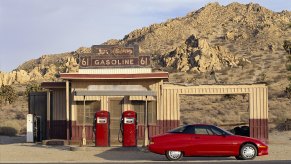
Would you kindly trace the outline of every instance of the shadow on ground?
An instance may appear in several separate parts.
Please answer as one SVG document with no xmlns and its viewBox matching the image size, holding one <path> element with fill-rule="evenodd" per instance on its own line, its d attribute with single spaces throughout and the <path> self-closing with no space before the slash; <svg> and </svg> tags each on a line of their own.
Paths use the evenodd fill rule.
<svg viewBox="0 0 291 164">
<path fill-rule="evenodd" d="M 26 137 L 25 135 L 19 136 L 10 136 L 0 135 L 0 144 L 10 144 L 21 143 L 25 143 L 26 141 Z"/>
<path fill-rule="evenodd" d="M 70 150 L 70 146 L 62 145 L 63 146 L 52 145 L 54 146 L 44 145 L 41 143 L 24 143 L 19 146 L 32 147 L 37 148 L 50 149 L 54 149 L 63 151 L 64 150 L 68 151 Z"/>
<path fill-rule="evenodd" d="M 64 150 L 70 150 L 70 146 L 62 145 L 63 146 L 52 145 L 54 146 L 44 145 L 41 143 L 27 143 L 26 141 L 26 137 L 25 135 L 19 136 L 6 136 L 0 135 L 0 145 L 16 144 L 20 146 L 32 147 L 39 148 L 51 149 Z"/>
<path fill-rule="evenodd" d="M 105 160 L 112 161 L 168 161 L 165 155 L 153 154 L 155 153 L 141 151 L 137 148 L 125 148 L 121 147 L 119 148 L 114 148 L 100 153 L 95 155 L 97 157 L 101 158 Z M 183 157 L 181 161 L 207 161 L 226 160 L 235 160 L 235 158 L 229 157 Z"/>
</svg>

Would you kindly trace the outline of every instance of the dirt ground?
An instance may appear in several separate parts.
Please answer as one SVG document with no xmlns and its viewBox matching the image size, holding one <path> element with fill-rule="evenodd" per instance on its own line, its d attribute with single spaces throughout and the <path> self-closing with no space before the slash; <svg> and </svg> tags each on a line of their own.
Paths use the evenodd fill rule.
<svg viewBox="0 0 291 164">
<path fill-rule="evenodd" d="M 0 136 L 0 163 L 13 162 L 34 162 L 38 163 L 49 162 L 95 162 L 99 163 L 110 162 L 124 162 L 131 163 L 153 161 L 167 161 L 164 156 L 142 151 L 139 149 L 125 149 L 118 147 L 108 148 L 104 148 L 88 147 L 83 150 L 79 149 L 71 152 L 71 146 L 47 146 L 39 144 L 29 143 L 25 143 L 25 136 L 11 137 L 4 136 Z M 291 160 L 291 131 L 283 132 L 279 132 L 278 131 L 270 133 L 269 154 L 268 156 L 257 157 L 255 160 L 261 161 L 262 160 Z M 225 161 L 236 160 L 232 157 L 188 157 L 182 159 L 185 161 L 196 161 L 194 162 L 202 161 Z"/>
</svg>

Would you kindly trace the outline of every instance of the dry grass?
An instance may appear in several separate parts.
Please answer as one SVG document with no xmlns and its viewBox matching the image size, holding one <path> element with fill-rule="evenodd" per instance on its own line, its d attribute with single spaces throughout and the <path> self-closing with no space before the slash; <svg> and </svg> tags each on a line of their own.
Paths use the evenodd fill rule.
<svg viewBox="0 0 291 164">
<path fill-rule="evenodd" d="M 26 115 L 28 112 L 28 105 L 27 98 L 24 96 L 20 95 L 17 99 L 13 104 L 2 104 L 0 107 L 0 135 L 15 135 L 24 133 L 26 130 Z M 25 87 L 20 85 L 14 85 L 14 87 L 18 93 L 24 91 Z"/>
<path fill-rule="evenodd" d="M 269 122 L 271 122 L 271 129 L 278 125 L 279 124 L 284 122 L 287 118 L 291 119 L 291 111 L 290 113 L 291 101 L 289 99 L 285 98 L 274 98 L 269 101 Z M 288 109 L 290 110 L 287 110 Z"/>
</svg>

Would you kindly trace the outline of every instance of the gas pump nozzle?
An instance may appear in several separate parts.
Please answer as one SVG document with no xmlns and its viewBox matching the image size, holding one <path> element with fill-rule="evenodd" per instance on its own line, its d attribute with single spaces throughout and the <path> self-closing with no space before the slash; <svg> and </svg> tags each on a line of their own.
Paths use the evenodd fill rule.
<svg viewBox="0 0 291 164">
<path fill-rule="evenodd" d="M 97 122 L 96 118 L 96 114 L 94 115 L 93 124 L 93 134 L 92 132 L 93 143 L 97 142 L 96 141 L 96 137 L 95 139 L 96 135 L 95 137 L 96 133 L 95 135 L 96 131 L 96 120 Z"/>
<path fill-rule="evenodd" d="M 119 143 L 122 143 L 123 141 L 123 117 L 121 117 L 120 124 L 120 129 L 118 133 L 118 139 Z M 121 134 L 121 139 L 120 137 Z"/>
</svg>

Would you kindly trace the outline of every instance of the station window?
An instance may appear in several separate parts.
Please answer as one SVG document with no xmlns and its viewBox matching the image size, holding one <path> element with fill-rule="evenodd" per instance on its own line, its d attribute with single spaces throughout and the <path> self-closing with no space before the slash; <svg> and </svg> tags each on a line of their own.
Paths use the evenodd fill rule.
<svg viewBox="0 0 291 164">
<path fill-rule="evenodd" d="M 85 124 L 88 125 L 92 125 L 93 123 L 94 116 L 97 111 L 100 111 L 101 105 L 100 101 L 86 101 L 85 105 Z M 83 124 L 84 114 L 84 102 L 82 101 L 78 101 L 76 102 L 77 112 L 77 124 L 81 125 Z"/>
<path fill-rule="evenodd" d="M 131 101 L 132 106 L 134 111 L 137 112 L 138 123 L 139 125 L 143 125 L 144 123 L 144 115 L 145 105 L 145 101 Z M 156 101 L 148 101 L 148 124 L 156 124 L 157 118 L 157 105 Z"/>
</svg>

